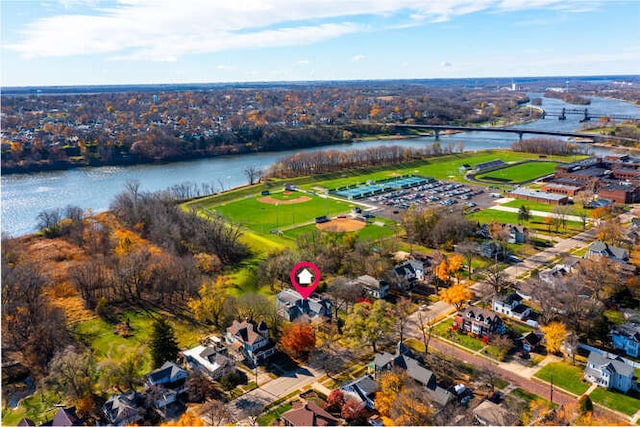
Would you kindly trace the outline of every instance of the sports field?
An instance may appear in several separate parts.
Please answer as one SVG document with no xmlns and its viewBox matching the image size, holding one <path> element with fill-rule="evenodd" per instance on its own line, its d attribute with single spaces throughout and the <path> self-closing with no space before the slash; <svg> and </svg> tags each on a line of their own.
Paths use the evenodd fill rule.
<svg viewBox="0 0 640 427">
<path fill-rule="evenodd" d="M 546 175 L 552 174 L 559 163 L 547 161 L 532 161 L 534 162 L 523 163 L 491 171 L 484 174 L 476 175 L 476 179 L 480 181 L 502 184 L 510 184 L 521 183 L 531 181 Z"/>
<path fill-rule="evenodd" d="M 272 230 L 287 228 L 300 224 L 311 222 L 317 217 L 325 215 L 332 216 L 349 212 L 351 204 L 329 198 L 294 192 L 287 194 L 279 192 L 270 194 L 267 199 L 259 194 L 227 202 L 221 205 L 213 204 L 204 208 L 216 211 L 226 219 L 232 222 L 241 224 L 254 231 L 261 234 L 270 234 Z"/>
</svg>

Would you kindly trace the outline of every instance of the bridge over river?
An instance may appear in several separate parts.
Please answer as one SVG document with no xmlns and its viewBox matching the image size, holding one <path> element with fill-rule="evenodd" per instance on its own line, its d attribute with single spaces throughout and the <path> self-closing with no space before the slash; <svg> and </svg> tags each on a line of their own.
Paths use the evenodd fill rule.
<svg viewBox="0 0 640 427">
<path fill-rule="evenodd" d="M 583 133 L 560 131 L 551 131 L 531 129 L 515 128 L 499 128 L 479 127 L 465 126 L 443 125 L 402 124 L 386 124 L 399 129 L 424 129 L 433 131 L 436 140 L 438 140 L 441 131 L 448 131 L 448 130 L 469 132 L 471 131 L 486 132 L 509 133 L 518 134 L 520 141 L 524 134 L 565 137 L 590 139 L 593 142 L 598 142 L 606 140 L 613 141 L 627 141 L 629 138 L 624 138 L 593 133 Z"/>
</svg>

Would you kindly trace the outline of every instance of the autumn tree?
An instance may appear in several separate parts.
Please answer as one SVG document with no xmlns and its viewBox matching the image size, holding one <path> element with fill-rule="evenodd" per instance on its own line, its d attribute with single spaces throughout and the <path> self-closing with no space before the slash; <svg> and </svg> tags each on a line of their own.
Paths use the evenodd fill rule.
<svg viewBox="0 0 640 427">
<path fill-rule="evenodd" d="M 486 283 L 492 287 L 495 294 L 502 294 L 506 292 L 510 285 L 510 283 L 504 271 L 496 264 L 492 266 L 487 268 L 484 272 L 485 277 L 484 278 L 485 283 Z"/>
<path fill-rule="evenodd" d="M 463 257 L 459 254 L 452 254 L 448 259 L 448 264 L 447 268 L 449 276 L 453 276 L 456 278 L 456 282 L 459 283 L 460 277 L 460 271 L 462 267 L 463 263 Z"/>
<path fill-rule="evenodd" d="M 383 300 L 376 300 L 373 304 L 363 303 L 359 303 L 355 304 L 353 312 L 346 320 L 345 325 L 346 334 L 352 345 L 360 346 L 364 343 L 370 344 L 374 353 L 377 352 L 377 343 L 389 340 L 395 327 L 395 320 L 392 314 L 393 310 L 392 305 Z"/>
<path fill-rule="evenodd" d="M 546 343 L 546 348 L 549 353 L 557 353 L 560 349 L 563 342 L 567 334 L 566 328 L 564 324 L 560 322 L 552 322 L 547 325 L 541 327 Z"/>
<path fill-rule="evenodd" d="M 456 284 L 447 289 L 442 292 L 440 296 L 442 301 L 446 302 L 448 304 L 453 305 L 459 310 L 465 302 L 471 299 L 472 295 L 470 290 L 465 285 L 461 284 Z"/>
<path fill-rule="evenodd" d="M 342 418 L 346 420 L 349 423 L 355 423 L 359 425 L 364 425 L 366 413 L 362 405 L 356 401 L 350 399 L 345 402 L 340 412 Z"/>
<path fill-rule="evenodd" d="M 69 346 L 55 356 L 51 361 L 49 368 L 49 374 L 45 379 L 45 387 L 59 393 L 74 403 L 84 398 L 90 398 L 93 393 L 93 387 L 97 378 L 95 364 L 92 356 L 87 352 L 78 352 L 74 347 Z"/>
<path fill-rule="evenodd" d="M 301 357 L 306 358 L 311 351 L 316 347 L 316 337 L 314 329 L 310 324 L 301 321 L 299 322 L 294 322 L 286 326 L 285 327 L 280 342 L 284 351 L 294 357 Z"/>
<path fill-rule="evenodd" d="M 396 398 L 390 411 L 390 415 L 393 420 L 394 425 L 416 426 L 417 425 L 433 425 L 434 410 L 429 399 L 424 392 L 423 388 L 414 383 L 413 380 L 406 380 Z"/>
<path fill-rule="evenodd" d="M 113 351 L 104 359 L 98 364 L 98 369 L 101 388 L 106 389 L 114 387 L 122 391 L 131 390 L 142 383 L 141 372 L 145 362 L 145 348 L 141 346 L 136 349 L 128 349 L 123 345 L 118 348 L 117 351 Z"/>
<path fill-rule="evenodd" d="M 167 361 L 174 361 L 177 357 L 180 350 L 178 346 L 173 327 L 163 318 L 158 318 L 153 324 L 151 334 L 150 348 L 154 367 L 158 368 Z"/>
<path fill-rule="evenodd" d="M 381 415 L 381 416 L 389 418 L 391 414 L 391 410 L 399 393 L 403 385 L 406 376 L 405 372 L 387 371 L 380 376 L 379 383 L 379 390 L 375 395 L 374 403 L 375 407 Z"/>
<path fill-rule="evenodd" d="M 334 412 L 338 412 L 341 411 L 345 401 L 344 393 L 339 389 L 333 389 L 327 397 L 327 403 L 328 405 L 327 410 Z"/>
<path fill-rule="evenodd" d="M 219 276 L 214 283 L 204 283 L 198 292 L 198 296 L 190 299 L 188 303 L 188 306 L 195 319 L 201 322 L 214 325 L 217 329 L 221 329 L 224 323 L 225 317 L 231 314 L 228 312 L 227 295 L 225 289 L 227 284 L 223 276 Z"/>
<path fill-rule="evenodd" d="M 460 253 L 466 261 L 467 269 L 470 279 L 472 272 L 472 265 L 473 257 L 477 255 L 479 245 L 475 242 L 467 240 L 456 246 L 456 252 Z"/>
<path fill-rule="evenodd" d="M 159 425 L 161 426 L 204 426 L 206 425 L 202 419 L 196 416 L 187 410 L 188 411 L 183 412 L 181 416 L 176 421 L 172 422 L 166 422 Z"/>
</svg>

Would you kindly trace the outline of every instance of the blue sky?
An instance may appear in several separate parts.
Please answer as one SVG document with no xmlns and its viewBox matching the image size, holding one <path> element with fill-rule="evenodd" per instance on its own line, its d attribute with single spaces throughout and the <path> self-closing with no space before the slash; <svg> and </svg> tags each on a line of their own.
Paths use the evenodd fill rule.
<svg viewBox="0 0 640 427">
<path fill-rule="evenodd" d="M 61 0 L 57 1 L 1 0 L 1 86 L 215 82 L 439 78 L 640 74 L 640 1 L 590 0 L 189 0 Z"/>
</svg>

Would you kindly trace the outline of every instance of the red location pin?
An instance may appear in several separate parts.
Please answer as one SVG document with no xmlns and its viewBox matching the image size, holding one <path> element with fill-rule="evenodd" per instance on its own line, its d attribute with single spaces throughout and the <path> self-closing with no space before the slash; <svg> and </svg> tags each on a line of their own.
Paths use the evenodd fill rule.
<svg viewBox="0 0 640 427">
<path fill-rule="evenodd" d="M 320 272 L 317 266 L 310 262 L 305 261 L 299 263 L 294 266 L 290 273 L 290 277 L 293 286 L 296 290 L 305 300 L 313 293 L 320 281 Z"/>
</svg>

